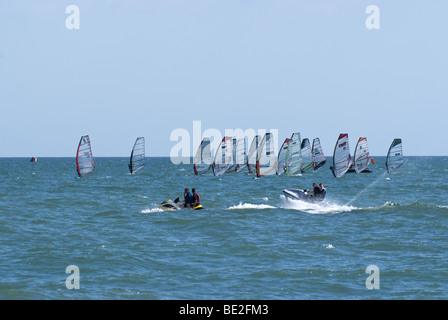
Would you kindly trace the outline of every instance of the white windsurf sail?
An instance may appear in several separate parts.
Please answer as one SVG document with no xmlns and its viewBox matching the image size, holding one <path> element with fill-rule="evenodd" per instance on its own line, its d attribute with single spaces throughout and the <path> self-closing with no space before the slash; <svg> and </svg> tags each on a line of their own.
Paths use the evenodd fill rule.
<svg viewBox="0 0 448 320">
<path fill-rule="evenodd" d="M 355 148 L 354 157 L 354 169 L 357 174 L 358 174 L 367 168 L 369 164 L 370 160 L 370 156 L 367 141 L 368 140 L 364 137 L 360 137 Z"/>
<path fill-rule="evenodd" d="M 288 144 L 288 146 L 286 156 L 286 172 L 289 176 L 290 175 L 294 174 L 299 171 L 302 165 L 301 140 L 300 133 L 296 132 L 298 133 L 293 133 Z"/>
<path fill-rule="evenodd" d="M 195 175 L 199 175 L 203 174 L 209 170 L 212 164 L 211 147 L 211 145 L 210 138 L 206 137 L 201 141 L 201 143 L 198 148 L 193 163 L 194 161 L 194 169 Z"/>
<path fill-rule="evenodd" d="M 398 168 L 403 165 L 404 161 L 403 153 L 402 148 L 402 140 L 399 138 L 395 138 L 391 144 L 387 154 L 386 163 L 387 173 L 391 173 Z"/>
<path fill-rule="evenodd" d="M 143 168 L 145 164 L 145 141 L 144 137 L 138 137 L 135 142 L 130 156 L 130 161 L 128 165 L 129 169 L 132 174 L 135 173 Z"/>
<path fill-rule="evenodd" d="M 286 170 L 286 157 L 288 146 L 290 139 L 288 138 L 286 138 L 283 143 L 280 149 L 278 154 L 277 169 L 277 175 L 279 175 L 283 174 Z"/>
<path fill-rule="evenodd" d="M 312 151 L 313 163 L 313 167 L 315 171 L 326 163 L 326 159 L 323 151 L 321 145 L 319 138 L 315 138 L 313 141 Z"/>
<path fill-rule="evenodd" d="M 253 139 L 251 145 L 249 149 L 248 156 L 248 169 L 249 173 L 253 173 L 256 169 L 256 160 L 258 152 L 259 139 L 259 135 L 255 135 Z"/>
<path fill-rule="evenodd" d="M 274 138 L 272 133 L 266 133 L 260 143 L 258 149 L 256 165 L 257 173 L 257 178 L 266 175 L 271 175 L 276 173 L 277 165 L 277 158 L 275 154 L 274 145 Z"/>
<path fill-rule="evenodd" d="M 332 172 L 336 178 L 342 177 L 348 170 L 352 164 L 350 153 L 348 134 L 340 134 L 336 143 L 333 154 L 333 161 Z"/>
<path fill-rule="evenodd" d="M 238 139 L 234 138 L 232 140 L 232 163 L 227 169 L 225 173 L 231 173 L 236 171 L 237 167 L 236 160 L 237 144 L 237 140 Z"/>
<path fill-rule="evenodd" d="M 233 142 L 231 137 L 224 137 L 221 142 L 216 152 L 213 164 L 212 165 L 212 169 L 215 176 L 219 176 L 225 173 L 229 167 L 233 164 L 233 147 L 232 149 Z"/>
<path fill-rule="evenodd" d="M 236 163 L 237 165 L 236 172 L 240 171 L 246 167 L 248 163 L 247 150 L 247 142 L 246 138 L 241 138 L 237 140 L 236 149 Z"/>
<path fill-rule="evenodd" d="M 76 156 L 76 160 L 77 170 L 79 177 L 82 177 L 90 173 L 94 170 L 95 165 L 94 160 L 92 153 L 90 139 L 88 135 L 85 135 L 81 137 L 78 147 Z"/>
<path fill-rule="evenodd" d="M 311 168 L 313 164 L 313 160 L 311 150 L 311 146 L 308 138 L 306 138 L 302 140 L 301 148 L 302 160 L 301 173 L 302 171 L 302 173 L 306 171 L 310 168 Z"/>
</svg>

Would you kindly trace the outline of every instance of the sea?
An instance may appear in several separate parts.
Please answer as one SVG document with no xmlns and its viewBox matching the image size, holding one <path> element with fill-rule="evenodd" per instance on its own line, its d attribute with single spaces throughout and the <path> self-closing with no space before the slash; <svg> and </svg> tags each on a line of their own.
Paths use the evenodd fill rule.
<svg viewBox="0 0 448 320">
<path fill-rule="evenodd" d="M 323 167 L 293 176 L 281 175 L 257 177 L 245 170 L 216 177 L 210 172 L 196 177 L 191 163 L 174 164 L 169 157 L 146 157 L 145 167 L 134 175 L 128 172 L 128 158 L 95 158 L 96 166 L 93 172 L 81 178 L 77 176 L 75 158 L 38 158 L 37 163 L 30 163 L 29 158 L 0 158 L 0 299 L 7 300 L 442 300 L 448 299 L 448 157 L 405 157 L 405 164 L 389 175 L 385 170 L 385 157 L 374 157 L 376 163 L 370 165 L 371 173 L 348 173 L 337 179 L 330 172 L 331 156 Z M 323 203 L 315 204 L 285 199 L 282 190 L 288 188 L 312 188 L 312 182 L 323 183 L 328 192 Z M 162 201 L 182 197 L 185 187 L 195 188 L 201 197 L 203 210 L 162 211 L 159 207 Z"/>
</svg>

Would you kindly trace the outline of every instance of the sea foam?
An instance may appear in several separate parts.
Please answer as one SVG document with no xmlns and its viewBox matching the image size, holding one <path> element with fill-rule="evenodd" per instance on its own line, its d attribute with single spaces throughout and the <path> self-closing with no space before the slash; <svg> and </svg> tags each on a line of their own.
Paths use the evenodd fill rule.
<svg viewBox="0 0 448 320">
<path fill-rule="evenodd" d="M 347 205 L 341 205 L 324 201 L 320 203 L 311 203 L 299 200 L 293 200 L 289 199 L 282 195 L 281 197 L 282 201 L 282 208 L 286 209 L 290 209 L 302 211 L 309 213 L 316 214 L 334 214 L 348 212 L 359 208 L 353 206 Z"/>
<path fill-rule="evenodd" d="M 274 208 L 276 207 L 264 204 L 256 204 L 244 203 L 244 205 L 241 201 L 238 205 L 227 208 L 227 210 L 240 209 L 269 209 Z"/>
<path fill-rule="evenodd" d="M 143 213 L 151 213 L 161 212 L 165 211 L 159 208 L 152 208 L 150 209 L 145 209 L 140 212 Z"/>
</svg>

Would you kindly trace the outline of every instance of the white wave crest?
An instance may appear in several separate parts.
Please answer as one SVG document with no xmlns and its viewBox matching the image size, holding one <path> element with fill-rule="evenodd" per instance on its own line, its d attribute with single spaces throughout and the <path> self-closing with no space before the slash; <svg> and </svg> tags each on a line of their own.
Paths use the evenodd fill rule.
<svg viewBox="0 0 448 320">
<path fill-rule="evenodd" d="M 399 206 L 399 204 L 397 203 L 392 202 L 388 201 L 385 202 L 383 206 Z"/>
<path fill-rule="evenodd" d="M 274 208 L 276 207 L 268 205 L 262 204 L 256 204 L 244 203 L 244 204 L 240 202 L 238 205 L 229 207 L 227 210 L 240 209 L 267 209 Z"/>
<path fill-rule="evenodd" d="M 358 209 L 356 207 L 348 205 L 342 205 L 331 203 L 324 201 L 320 203 L 311 203 L 303 201 L 298 200 L 294 200 L 287 198 L 282 195 L 282 208 L 287 209 L 292 209 L 314 214 L 334 214 L 348 212 Z"/>
<path fill-rule="evenodd" d="M 150 209 L 145 209 L 140 212 L 143 213 L 151 213 L 161 212 L 165 211 L 159 208 L 152 208 Z"/>
</svg>

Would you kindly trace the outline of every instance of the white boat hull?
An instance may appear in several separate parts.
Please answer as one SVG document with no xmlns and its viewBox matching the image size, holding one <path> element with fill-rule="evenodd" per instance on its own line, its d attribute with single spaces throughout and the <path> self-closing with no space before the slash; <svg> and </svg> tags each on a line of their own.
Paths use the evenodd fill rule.
<svg viewBox="0 0 448 320">
<path fill-rule="evenodd" d="M 286 197 L 293 200 L 299 200 L 314 203 L 323 201 L 325 195 L 322 197 L 315 197 L 313 194 L 302 189 L 294 188 L 290 188 L 292 189 L 284 189 L 283 192 Z"/>
</svg>

